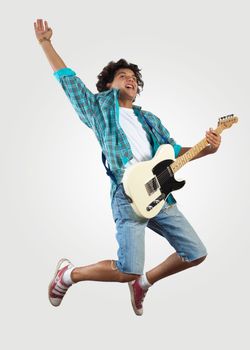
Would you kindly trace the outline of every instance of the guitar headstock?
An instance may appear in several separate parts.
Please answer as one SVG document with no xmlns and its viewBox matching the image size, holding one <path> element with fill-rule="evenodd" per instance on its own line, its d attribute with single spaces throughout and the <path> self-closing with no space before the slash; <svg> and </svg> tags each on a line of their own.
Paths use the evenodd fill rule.
<svg viewBox="0 0 250 350">
<path fill-rule="evenodd" d="M 238 122 L 238 117 L 233 114 L 229 115 L 227 115 L 220 118 L 219 118 L 218 122 L 218 126 L 222 126 L 224 128 L 230 128 L 233 124 Z"/>
</svg>

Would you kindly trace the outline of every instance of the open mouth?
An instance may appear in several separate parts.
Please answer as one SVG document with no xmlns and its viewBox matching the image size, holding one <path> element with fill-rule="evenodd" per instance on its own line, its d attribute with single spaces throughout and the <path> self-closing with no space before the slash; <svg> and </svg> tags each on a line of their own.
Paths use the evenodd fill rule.
<svg viewBox="0 0 250 350">
<path fill-rule="evenodd" d="M 130 84 L 127 84 L 125 87 L 125 88 L 134 90 L 134 86 Z"/>
</svg>

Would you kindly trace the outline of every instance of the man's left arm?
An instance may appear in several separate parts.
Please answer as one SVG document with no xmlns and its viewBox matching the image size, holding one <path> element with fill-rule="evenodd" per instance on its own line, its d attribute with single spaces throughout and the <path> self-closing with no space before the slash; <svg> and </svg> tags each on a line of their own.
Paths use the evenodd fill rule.
<svg viewBox="0 0 250 350">
<path fill-rule="evenodd" d="M 219 149 L 221 142 L 221 136 L 215 133 L 211 127 L 208 132 L 207 130 L 206 133 L 206 139 L 209 144 L 209 145 L 205 148 L 198 154 L 192 160 L 203 157 L 207 155 L 215 153 Z M 191 147 L 182 147 L 178 155 L 178 157 L 182 155 L 188 151 Z"/>
</svg>

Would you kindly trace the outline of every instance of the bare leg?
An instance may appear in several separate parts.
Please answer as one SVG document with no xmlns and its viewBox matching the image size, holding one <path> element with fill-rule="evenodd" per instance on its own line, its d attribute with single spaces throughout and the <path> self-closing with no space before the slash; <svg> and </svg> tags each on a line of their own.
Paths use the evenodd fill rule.
<svg viewBox="0 0 250 350">
<path fill-rule="evenodd" d="M 136 279 L 140 275 L 123 273 L 118 270 L 113 260 L 104 260 L 94 264 L 82 267 L 77 267 L 71 272 L 71 277 L 74 283 L 81 281 L 91 280 L 94 281 L 99 281 L 122 282 L 128 282 Z"/>
<path fill-rule="evenodd" d="M 183 261 L 177 253 L 173 253 L 173 254 L 169 256 L 166 260 L 151 270 L 146 273 L 147 278 L 150 284 L 153 284 L 159 280 L 168 276 L 197 265 L 201 263 L 206 257 L 206 256 L 200 258 L 191 262 Z"/>
</svg>

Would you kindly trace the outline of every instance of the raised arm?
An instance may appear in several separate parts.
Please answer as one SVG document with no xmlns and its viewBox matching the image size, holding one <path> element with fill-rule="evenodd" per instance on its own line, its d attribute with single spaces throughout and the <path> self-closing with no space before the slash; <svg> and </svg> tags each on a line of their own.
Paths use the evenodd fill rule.
<svg viewBox="0 0 250 350">
<path fill-rule="evenodd" d="M 53 75 L 54 75 L 62 87 L 74 108 L 82 122 L 86 124 L 90 128 L 92 128 L 94 121 L 95 116 L 98 115 L 98 109 L 96 101 L 95 96 L 86 86 L 79 77 L 77 77 L 75 72 L 72 69 L 68 68 L 54 49 L 51 43 L 52 29 L 48 27 L 47 21 L 44 21 L 44 25 L 42 19 L 37 19 L 37 22 L 34 22 L 34 26 L 36 37 L 38 41 L 41 45 L 47 57 L 50 64 L 54 71 Z"/>
<path fill-rule="evenodd" d="M 48 25 L 47 21 L 44 21 L 44 24 L 42 19 L 37 19 L 37 20 L 34 24 L 35 33 L 36 37 L 42 48 L 54 72 L 67 67 L 61 58 L 57 53 L 53 47 L 51 43 L 52 31 L 52 29 L 48 27 Z"/>
</svg>

